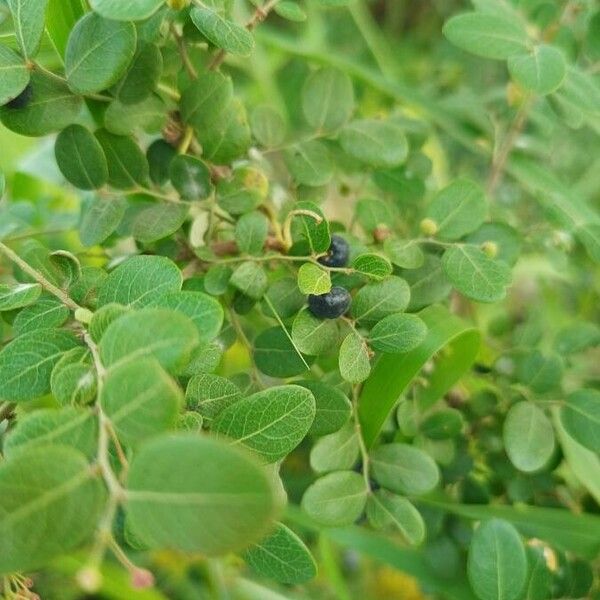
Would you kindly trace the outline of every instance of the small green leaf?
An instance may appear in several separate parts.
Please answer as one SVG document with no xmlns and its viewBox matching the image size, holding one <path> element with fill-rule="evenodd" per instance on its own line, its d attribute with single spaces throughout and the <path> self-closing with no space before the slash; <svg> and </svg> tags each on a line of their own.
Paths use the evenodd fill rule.
<svg viewBox="0 0 600 600">
<path fill-rule="evenodd" d="M 549 45 L 541 44 L 534 47 L 531 53 L 511 56 L 508 60 L 508 69 L 513 79 L 525 89 L 540 95 L 547 95 L 560 87 L 566 76 L 566 62 L 561 50 Z"/>
<path fill-rule="evenodd" d="M 162 202 L 148 207 L 140 211 L 136 216 L 132 223 L 131 232 L 132 236 L 137 240 L 144 243 L 153 243 L 168 237 L 172 235 L 180 229 L 186 220 L 189 212 L 189 206 L 185 204 L 181 203 Z"/>
<path fill-rule="evenodd" d="M 286 125 L 280 113 L 272 107 L 263 105 L 257 107 L 252 111 L 250 121 L 252 132 L 258 143 L 267 148 L 273 148 L 279 145 L 284 141 L 286 132 Z"/>
<path fill-rule="evenodd" d="M 330 181 L 333 176 L 333 163 L 327 146 L 323 143 L 317 140 L 311 140 L 298 143 L 293 146 L 284 153 L 285 162 L 292 176 L 297 183 L 308 186 L 315 187 L 326 185 Z"/>
<path fill-rule="evenodd" d="M 366 120 L 354 121 L 345 127 L 340 134 L 340 142 L 345 152 L 351 156 L 373 167 L 392 168 L 404 163 L 408 155 L 408 143 L 403 130 L 399 125 L 390 121 Z"/>
<path fill-rule="evenodd" d="M 458 410 L 450 408 L 437 410 L 433 413 L 424 419 L 419 428 L 422 433 L 428 438 L 434 440 L 442 440 L 455 437 L 461 433 L 464 425 L 464 421 L 462 415 Z"/>
<path fill-rule="evenodd" d="M 170 178 L 174 186 L 180 195 L 184 200 L 193 201 L 203 200 L 209 197 L 212 192 L 212 187 L 210 171 L 204 162 L 192 156 L 184 155 L 179 155 L 172 160 L 170 164 Z"/>
<path fill-rule="evenodd" d="M 351 79 L 346 73 L 330 67 L 324 67 L 311 74 L 305 83 L 302 93 L 302 103 L 304 115 L 309 125 L 316 130 L 322 132 L 329 132 L 337 130 L 346 123 L 351 116 L 354 109 L 354 93 Z"/>
<path fill-rule="evenodd" d="M 310 454 L 310 464 L 312 469 L 316 472 L 321 474 L 332 471 L 345 470 L 351 470 L 358 460 L 360 452 L 360 447 L 355 425 L 351 422 L 343 426 L 340 430 L 320 438 L 313 447 Z"/>
<path fill-rule="evenodd" d="M 517 364 L 516 375 L 518 381 L 538 394 L 542 394 L 558 388 L 564 371 L 564 365 L 562 359 L 559 355 L 555 354 L 544 355 L 539 350 L 534 350 L 521 357 Z"/>
<path fill-rule="evenodd" d="M 506 451 L 509 458 L 516 468 L 524 472 L 534 472 L 540 470 L 549 460 L 555 450 L 555 436 L 551 421 L 537 405 L 529 401 L 524 401 L 513 405 L 507 413 L 503 430 L 503 438 Z"/>
<path fill-rule="evenodd" d="M 34 304 L 27 307 L 20 311 L 13 322 L 13 330 L 16 336 L 41 329 L 51 329 L 60 327 L 66 322 L 70 314 L 69 309 L 63 305 L 61 301 L 53 297 L 48 296 L 41 298 Z"/>
<path fill-rule="evenodd" d="M 423 265 L 425 258 L 424 254 L 417 242 L 410 240 L 403 240 L 390 238 L 384 242 L 384 249 L 386 254 L 394 265 L 406 269 L 417 269 Z"/>
<path fill-rule="evenodd" d="M 410 300 L 408 304 L 408 310 L 415 311 L 423 308 L 432 304 L 438 303 L 446 299 L 450 292 L 452 287 L 442 268 L 442 261 L 436 255 L 430 254 L 426 254 L 424 263 L 421 267 L 404 272 L 404 277 L 410 286 Z"/>
<path fill-rule="evenodd" d="M 256 452 L 268 462 L 274 462 L 283 458 L 293 450 L 304 438 L 312 425 L 315 415 L 315 401 L 311 392 L 299 386 L 288 385 L 268 389 L 243 399 L 224 409 L 215 420 L 213 431 L 244 445 Z"/>
<path fill-rule="evenodd" d="M 435 222 L 438 228 L 437 234 L 440 238 L 448 240 L 456 240 L 476 230 L 484 221 L 487 215 L 487 205 L 484 191 L 478 184 L 468 179 L 462 178 L 453 181 L 450 185 L 438 192 L 427 209 L 426 216 Z"/>
<path fill-rule="evenodd" d="M 470 583 L 477 596 L 482 600 L 516 600 L 520 598 L 526 583 L 527 571 L 527 560 L 523 543 L 517 531 L 510 523 L 497 519 L 492 519 L 483 523 L 475 530 L 469 549 L 467 570 Z"/>
<path fill-rule="evenodd" d="M 230 279 L 230 284 L 235 288 L 247 296 L 255 300 L 259 300 L 264 294 L 268 286 L 268 281 L 267 276 L 263 267 L 255 262 L 246 262 L 237 267 Z"/>
<path fill-rule="evenodd" d="M 42 292 L 42 288 L 40 284 L 29 284 L 25 283 L 13 285 L 0 284 L 0 312 L 13 310 L 25 307 L 34 303 L 40 296 Z"/>
<path fill-rule="evenodd" d="M 315 577 L 317 572 L 316 563 L 309 550 L 299 537 L 284 525 L 278 522 L 274 532 L 259 542 L 254 544 L 244 552 L 243 557 L 253 572 L 260 576 L 266 577 L 285 584 L 301 584 Z"/>
<path fill-rule="evenodd" d="M 19 96 L 25 89 L 29 83 L 30 79 L 30 73 L 27 68 L 23 59 L 17 53 L 3 45 L 0 45 L 0 105 L 3 105 Z"/>
<path fill-rule="evenodd" d="M 331 235 L 329 223 L 318 205 L 309 201 L 301 201 L 294 204 L 294 210 L 298 210 L 307 211 L 319 216 L 320 220 L 306 214 L 297 214 L 293 216 L 292 226 L 294 241 L 294 248 L 307 254 L 322 254 L 329 250 L 331 243 Z"/>
<path fill-rule="evenodd" d="M 108 367 L 127 361 L 139 360 L 145 357 L 154 357 L 169 372 L 178 374 L 188 363 L 193 349 L 198 343 L 198 336 L 196 328 L 188 317 L 176 311 L 159 308 L 146 308 L 141 310 L 128 313 L 111 323 L 100 341 L 100 354 L 103 364 Z"/>
<path fill-rule="evenodd" d="M 439 482 L 440 476 L 437 465 L 430 456 L 420 449 L 405 444 L 394 443 L 382 445 L 371 452 L 371 461 L 373 476 L 381 486 L 395 493 L 410 495 L 420 495 L 425 494 L 433 490 Z"/>
<path fill-rule="evenodd" d="M 104 130 L 99 130 L 95 134 L 104 151 L 108 166 L 109 184 L 118 189 L 128 190 L 146 186 L 149 179 L 149 167 L 147 158 L 133 139 L 127 136 L 116 135 Z"/>
<path fill-rule="evenodd" d="M 83 190 L 100 189 L 108 180 L 108 167 L 106 158 L 101 145 L 91 132 L 86 128 L 80 125 L 74 124 L 61 131 L 56 141 L 55 148 L 56 161 L 65 178 L 76 187 Z M 107 200 L 106 204 L 111 204 Z"/>
<path fill-rule="evenodd" d="M 336 432 L 347 423 L 351 415 L 352 406 L 349 399 L 341 390 L 337 388 L 322 382 L 312 381 L 297 381 L 298 385 L 305 387 L 313 393 L 316 403 L 316 416 L 309 432 L 313 435 L 320 436 Z"/>
<path fill-rule="evenodd" d="M 0 553 L 0 573 L 35 570 L 48 564 L 59 556 L 76 549 L 92 536 L 104 505 L 105 493 L 96 470 L 92 469 L 83 455 L 74 449 L 63 446 L 35 446 L 24 449 L 0 464 Z M 43 535 L 32 535 L 32 532 L 43 532 Z"/>
<path fill-rule="evenodd" d="M 427 334 L 427 327 L 423 321 L 415 315 L 399 313 L 386 317 L 377 323 L 369 335 L 369 343 L 377 350 L 387 353 L 402 353 L 411 351 L 419 345 L 425 338 Z"/>
<path fill-rule="evenodd" d="M 242 215 L 235 225 L 235 238 L 239 249 L 243 254 L 260 255 L 263 253 L 268 234 L 269 226 L 269 222 L 263 213 L 257 211 L 253 211 Z"/>
<path fill-rule="evenodd" d="M 351 332 L 344 340 L 340 348 L 339 357 L 339 367 L 343 379 L 353 384 L 360 383 L 368 378 L 371 370 L 369 351 L 368 347 L 364 339 L 357 332 Z"/>
<path fill-rule="evenodd" d="M 121 80 L 117 83 L 114 90 L 117 98 L 120 103 L 126 105 L 134 105 L 140 103 L 152 94 L 158 83 L 163 67 L 163 59 L 160 50 L 156 44 L 140 41 L 138 38 L 138 46 L 134 57 L 130 65 L 128 70 Z"/>
<path fill-rule="evenodd" d="M 101 285 L 98 294 L 98 302 L 100 306 L 111 303 L 135 306 L 145 306 L 151 304 L 153 300 L 162 294 L 180 291 L 182 284 L 182 275 L 178 268 L 172 261 L 165 257 L 151 256 L 137 256 L 129 259 L 112 271 Z"/>
<path fill-rule="evenodd" d="M 155 13 L 160 6 L 164 4 L 164 0 L 138 0 L 127 2 L 120 0 L 90 0 L 90 4 L 92 9 L 107 19 L 126 21 L 135 21 L 147 19 Z"/>
<path fill-rule="evenodd" d="M 290 21 L 297 22 L 302 22 L 306 20 L 307 16 L 303 9 L 295 2 L 289 0 L 285 0 L 275 5 L 274 11 L 281 17 Z"/>
<path fill-rule="evenodd" d="M 125 104 L 118 100 L 111 102 L 104 114 L 104 125 L 107 130 L 117 135 L 131 135 L 141 133 L 155 134 L 161 132 L 167 124 L 168 117 L 166 104 L 158 95 L 150 95 L 136 104 Z"/>
<path fill-rule="evenodd" d="M 353 524 L 362 513 L 365 507 L 367 499 L 367 491 L 364 480 L 360 474 L 350 471 L 341 471 L 328 474 L 320 478 L 307 489 L 302 499 L 302 508 L 309 516 L 322 525 L 334 527 Z"/>
<path fill-rule="evenodd" d="M 411 502 L 405 498 L 390 493 L 385 490 L 378 490 L 369 497 L 366 508 L 367 516 L 371 525 L 379 529 L 395 528 L 399 531 L 407 542 L 412 545 L 420 545 L 424 540 L 426 531 L 425 524 L 421 515 Z"/>
<path fill-rule="evenodd" d="M 190 124 L 198 131 L 203 130 L 219 117 L 230 104 L 233 98 L 233 84 L 231 78 L 226 76 L 219 72 L 208 72 L 199 74 L 198 79 L 191 83 L 183 92 L 180 103 L 181 115 L 184 122 Z"/>
<path fill-rule="evenodd" d="M 41 329 L 21 335 L 5 346 L 0 353 L 0 397 L 7 401 L 16 402 L 30 400 L 50 392 L 50 379 L 52 370 L 64 352 L 76 347 L 78 343 L 77 339 L 71 332 L 55 329 Z"/>
<path fill-rule="evenodd" d="M 301 292 L 306 295 L 310 294 L 319 295 L 325 294 L 330 291 L 332 286 L 331 279 L 329 272 L 322 268 L 312 263 L 305 263 L 300 268 L 298 274 L 298 286 Z"/>
<path fill-rule="evenodd" d="M 515 55 L 527 52 L 529 43 L 527 33 L 523 25 L 516 18 L 512 19 L 504 16 L 479 12 L 472 12 L 454 16 L 444 25 L 443 32 L 450 42 L 467 51 L 486 58 L 503 60 Z"/>
<path fill-rule="evenodd" d="M 569 395 L 566 400 L 566 404 L 561 408 L 560 415 L 561 421 L 563 426 L 569 434 L 579 443 L 595 453 L 600 453 L 600 392 L 592 389 L 586 389 L 584 390 L 579 390 Z"/>
<path fill-rule="evenodd" d="M 137 37 L 134 25 L 129 22 L 122 22 L 106 19 L 94 13 L 88 13 L 77 22 L 69 37 L 65 57 L 65 72 L 69 88 L 74 92 L 80 94 L 87 94 L 99 92 L 111 86 L 119 80 L 131 62 L 135 53 Z"/>
<path fill-rule="evenodd" d="M 316 356 L 330 352 L 338 345 L 339 329 L 335 320 L 317 319 L 306 309 L 300 312 L 295 319 L 292 326 L 292 340 L 300 352 L 313 356 Z"/>
<path fill-rule="evenodd" d="M 250 455 L 243 453 L 226 442 L 193 433 L 181 433 L 158 438 L 142 446 L 131 463 L 128 481 L 127 498 L 125 508 L 128 521 L 137 537 L 149 548 L 170 548 L 209 555 L 219 555 L 242 549 L 264 537 L 272 526 L 279 510 L 279 502 L 267 472 Z M 224 523 L 235 525 L 223 528 Z"/>
<path fill-rule="evenodd" d="M 506 288 L 511 282 L 511 273 L 509 267 L 503 262 L 489 258 L 484 252 L 475 247 L 467 245 L 460 245 L 449 248 L 444 254 L 442 260 L 442 265 L 444 272 L 457 290 L 472 300 L 487 303 L 499 301 L 506 296 Z"/>
<path fill-rule="evenodd" d="M 358 256 L 353 261 L 352 266 L 356 271 L 369 277 L 376 280 L 383 280 L 391 274 L 393 270 L 392 266 L 388 259 L 381 255 L 372 253 L 366 253 Z"/>
<path fill-rule="evenodd" d="M 125 214 L 127 207 L 127 203 L 125 199 L 120 197 L 110 198 L 95 197 L 85 211 L 79 229 L 79 236 L 83 245 L 89 247 L 99 244 L 106 240 L 117 228 L 121 222 Z"/>
<path fill-rule="evenodd" d="M 38 53 L 44 32 L 45 22 L 45 16 L 48 4 L 48 0 L 7 0 L 8 6 L 12 14 L 16 37 L 22 52 L 26 59 L 32 59 Z"/>
<path fill-rule="evenodd" d="M 187 408 L 196 411 L 208 419 L 214 419 L 226 408 L 242 399 L 242 395 L 240 389 L 231 381 L 227 378 L 216 375 L 200 373 L 191 378 L 187 387 L 185 396 Z"/>
<path fill-rule="evenodd" d="M 205 6 L 195 6 L 190 13 L 193 22 L 201 33 L 212 43 L 216 46 L 232 54 L 245 57 L 250 55 L 254 47 L 254 40 L 252 34 L 245 28 L 233 22 L 222 17 L 219 13 Z"/>
<path fill-rule="evenodd" d="M 21 451 L 37 446 L 63 445 L 72 447 L 80 451 L 89 458 L 93 458 L 97 450 L 97 419 L 92 410 L 71 407 L 67 407 L 60 410 L 52 409 L 37 410 L 20 418 L 16 426 L 5 439 L 4 448 L 5 456 L 11 458 Z"/>
<path fill-rule="evenodd" d="M 390 315 L 404 311 L 407 307 L 410 299 L 411 291 L 405 280 L 399 277 L 392 276 L 383 281 L 366 285 L 360 289 L 354 298 L 352 305 L 352 314 L 360 323 L 367 326 L 375 324 Z"/>
<path fill-rule="evenodd" d="M 100 397 L 100 405 L 110 419 L 120 440 L 128 446 L 134 446 L 146 439 L 174 427 L 179 412 L 183 403 L 183 394 L 177 385 L 154 358 L 139 356 L 123 363 L 119 363 L 108 369 Z"/>
</svg>

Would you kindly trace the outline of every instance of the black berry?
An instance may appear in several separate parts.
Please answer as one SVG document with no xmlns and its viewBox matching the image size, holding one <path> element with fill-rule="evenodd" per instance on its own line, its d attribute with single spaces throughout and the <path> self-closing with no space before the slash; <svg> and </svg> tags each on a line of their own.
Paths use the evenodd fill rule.
<svg viewBox="0 0 600 600">
<path fill-rule="evenodd" d="M 16 97 L 5 105 L 6 107 L 14 109 L 19 109 L 24 108 L 28 105 L 32 98 L 33 94 L 33 89 L 30 83 L 26 88 Z"/>
<path fill-rule="evenodd" d="M 339 287 L 333 287 L 329 293 L 321 295 L 310 295 L 308 299 L 309 309 L 314 316 L 323 319 L 335 319 L 346 313 L 351 303 L 351 298 L 350 294 L 345 288 Z"/>
<path fill-rule="evenodd" d="M 333 235 L 332 238 L 330 247 L 327 254 L 319 259 L 320 263 L 328 267 L 345 267 L 347 264 L 349 259 L 350 249 L 348 242 L 343 238 L 337 235 Z"/>
</svg>

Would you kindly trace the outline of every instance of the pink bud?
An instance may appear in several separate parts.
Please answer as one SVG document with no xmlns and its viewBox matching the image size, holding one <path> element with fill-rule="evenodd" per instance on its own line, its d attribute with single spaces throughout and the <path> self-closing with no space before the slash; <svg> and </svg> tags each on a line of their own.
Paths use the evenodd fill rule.
<svg viewBox="0 0 600 600">
<path fill-rule="evenodd" d="M 140 568 L 136 568 L 131 574 L 131 584 L 134 589 L 144 589 L 149 588 L 154 586 L 155 580 L 154 575 L 148 570 Z"/>
</svg>

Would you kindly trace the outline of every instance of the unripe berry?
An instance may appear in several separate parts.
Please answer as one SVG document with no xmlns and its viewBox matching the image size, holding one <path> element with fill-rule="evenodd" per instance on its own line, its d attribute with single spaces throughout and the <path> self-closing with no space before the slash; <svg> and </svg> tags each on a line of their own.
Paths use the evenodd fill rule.
<svg viewBox="0 0 600 600">
<path fill-rule="evenodd" d="M 490 258 L 495 258 L 498 254 L 498 246 L 495 242 L 491 241 L 487 241 L 482 244 L 481 248 L 484 253 Z"/>
<path fill-rule="evenodd" d="M 95 567 L 83 567 L 76 575 L 76 580 L 80 588 L 86 593 L 93 594 L 98 592 L 102 585 L 102 575 L 99 569 Z"/>
<path fill-rule="evenodd" d="M 420 225 L 420 229 L 423 235 L 430 237 L 434 236 L 438 232 L 439 228 L 437 223 L 433 220 L 429 218 L 426 218 L 421 221 Z"/>
<path fill-rule="evenodd" d="M 190 0 L 167 0 L 167 5 L 171 8 L 175 10 L 181 10 L 185 8 L 190 4 Z"/>
</svg>

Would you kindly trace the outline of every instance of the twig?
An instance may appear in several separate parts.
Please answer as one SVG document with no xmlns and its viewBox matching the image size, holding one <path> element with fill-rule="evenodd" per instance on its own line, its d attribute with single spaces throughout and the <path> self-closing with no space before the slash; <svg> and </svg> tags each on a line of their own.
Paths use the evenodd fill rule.
<svg viewBox="0 0 600 600">
<path fill-rule="evenodd" d="M 198 79 L 198 74 L 194 66 L 189 57 L 186 45 L 185 40 L 181 34 L 179 33 L 174 25 L 171 25 L 170 30 L 176 41 L 178 48 L 184 67 L 189 75 L 193 79 Z"/>
<path fill-rule="evenodd" d="M 360 387 L 357 385 L 353 387 L 353 417 L 355 425 L 355 429 L 359 445 L 362 463 L 362 470 L 366 488 L 370 494 L 372 490 L 370 476 L 370 460 L 367 448 L 363 438 L 361 426 L 358 413 L 358 403 Z"/>
</svg>

